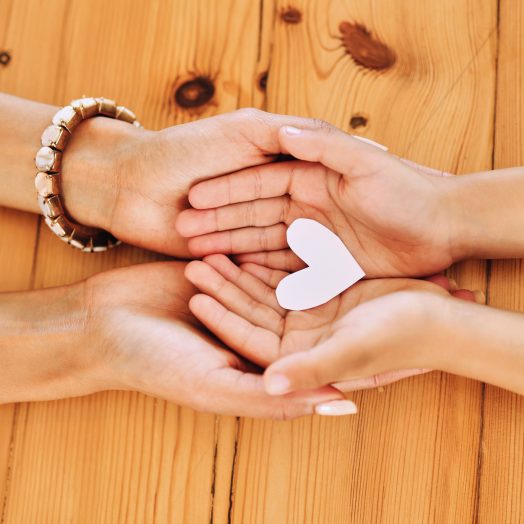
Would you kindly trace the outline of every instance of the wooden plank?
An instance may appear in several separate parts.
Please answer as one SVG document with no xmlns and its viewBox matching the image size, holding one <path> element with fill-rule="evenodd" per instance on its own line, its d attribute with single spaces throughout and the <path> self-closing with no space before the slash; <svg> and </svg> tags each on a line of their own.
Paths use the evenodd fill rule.
<svg viewBox="0 0 524 524">
<path fill-rule="evenodd" d="M 338 126 L 389 145 L 394 152 L 442 169 L 461 172 L 488 169 L 491 165 L 494 102 L 497 1 L 477 3 L 472 0 L 432 2 L 370 0 L 358 2 L 296 0 L 291 8 L 286 1 L 278 1 L 268 86 L 268 110 L 323 118 Z M 233 521 L 238 523 L 267 522 L 470 522 L 475 514 L 480 426 L 481 384 L 461 378 L 435 373 L 385 388 L 353 395 L 361 409 L 358 417 L 326 421 L 315 417 L 288 423 L 241 421 L 234 482 Z M 342 21 L 362 24 L 374 38 L 390 46 L 398 59 L 393 67 L 379 70 L 357 64 L 354 58 L 364 64 L 369 58 L 358 45 L 350 48 L 355 58 L 347 54 L 341 42 L 339 26 Z M 467 264 L 454 271 L 460 282 L 483 290 L 485 279 L 484 264 Z"/>
<path fill-rule="evenodd" d="M 37 51 L 35 47 L 36 41 L 14 26 L 16 19 L 28 18 L 27 6 L 20 2 L 6 1 L 0 2 L 0 52 L 7 52 L 9 56 L 8 62 L 0 66 L 0 90 L 27 96 L 33 89 L 33 96 L 46 96 L 46 89 L 53 89 L 53 81 L 46 83 L 46 67 L 53 72 L 58 60 L 56 42 L 49 42 Z M 32 281 L 32 273 L 38 224 L 38 220 L 36 216 L 0 207 L 0 292 L 31 289 Z M 12 475 L 11 461 L 13 448 L 13 428 L 16 421 L 17 406 L 13 405 L 0 406 L 0 520 L 2 521 L 6 490 Z M 57 3 L 57 10 L 55 14 L 45 12 L 39 22 L 52 31 L 61 28 L 60 7 Z M 42 60 L 34 64 L 34 69 L 23 74 L 23 65 L 27 57 L 32 52 Z M 37 21 L 33 20 L 33 25 L 25 28 L 36 37 L 42 32 L 38 30 Z M 43 79 L 38 86 L 30 86 L 30 77 Z"/>
<path fill-rule="evenodd" d="M 524 501 L 522 497 L 524 490 L 524 401 L 522 397 L 488 385 L 485 391 L 479 511 L 479 522 L 521 522 L 524 514 Z M 513 0 L 501 0 L 499 12 L 499 42 L 495 142 L 494 160 L 496 168 L 524 165 L 524 107 L 522 94 L 524 89 L 524 4 Z M 522 260 L 492 262 L 488 297 L 490 306 L 524 312 L 524 266 Z M 501 201 L 493 205 L 504 205 Z"/>
<path fill-rule="evenodd" d="M 235 419 L 199 414 L 156 399 L 137 394 L 112 392 L 83 398 L 21 406 L 11 452 L 11 471 L 3 515 L 5 522 L 193 522 L 227 522 L 236 426 Z M 46 2 L 27 0 L 13 10 L 7 42 L 17 52 L 19 82 L 10 92 L 60 104 L 84 93 L 109 96 L 134 109 L 147 127 L 158 128 L 252 104 L 263 97 L 255 83 L 259 56 L 260 7 L 256 2 L 209 0 L 144 3 L 136 1 Z M 65 284 L 108 268 L 158 258 L 152 254 L 125 246 L 107 254 L 87 256 L 69 249 L 41 227 L 34 278 L 36 287 Z M 210 78 L 217 90 L 210 104 L 192 110 L 182 109 L 174 103 L 174 90 L 184 81 L 199 75 Z M 34 238 L 23 237 L 34 246 Z M 212 513 L 213 500 L 218 501 Z"/>
</svg>

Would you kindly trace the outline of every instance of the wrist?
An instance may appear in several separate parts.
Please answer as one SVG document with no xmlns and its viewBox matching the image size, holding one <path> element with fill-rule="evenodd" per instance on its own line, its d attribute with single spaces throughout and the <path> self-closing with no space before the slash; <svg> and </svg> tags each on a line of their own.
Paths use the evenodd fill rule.
<svg viewBox="0 0 524 524">
<path fill-rule="evenodd" d="M 441 194 L 447 210 L 448 222 L 449 253 L 453 263 L 472 258 L 473 254 L 471 248 L 471 243 L 468 238 L 471 233 L 468 225 L 471 219 L 467 216 L 468 212 L 467 207 L 468 191 L 464 182 L 464 176 L 449 176 L 441 179 Z"/>
<path fill-rule="evenodd" d="M 454 303 L 460 301 L 445 295 L 432 292 L 418 292 L 412 292 L 412 301 L 406 308 L 411 316 L 405 315 L 403 325 L 409 338 L 402 344 L 406 352 L 403 364 L 406 369 L 413 368 L 444 370 L 441 363 L 449 361 L 449 355 L 456 352 L 456 339 L 454 331 Z"/>
<path fill-rule="evenodd" d="M 459 370 L 463 367 L 464 361 L 469 356 L 475 358 L 474 354 L 476 349 L 473 343 L 473 334 L 477 329 L 476 324 L 477 320 L 476 316 L 480 309 L 485 307 L 472 302 L 448 296 L 439 296 L 440 304 L 434 307 L 432 341 L 427 357 L 428 368 L 456 374 L 461 374 Z"/>
<path fill-rule="evenodd" d="M 494 172 L 484 172 L 451 177 L 447 181 L 448 198 L 452 209 L 451 232 L 454 255 L 454 261 L 476 258 L 520 258 L 524 252 L 524 241 L 520 231 L 522 199 L 524 194 L 522 169 L 513 168 Z"/>
<path fill-rule="evenodd" d="M 50 400 L 87 394 L 103 389 L 98 373 L 99 361 L 95 354 L 96 350 L 90 343 L 89 324 L 89 315 L 84 284 L 44 290 L 0 295 L 0 357 L 2 361 L 0 372 L 0 403 L 21 401 Z"/>
<path fill-rule="evenodd" d="M 120 180 L 130 157 L 132 157 L 137 139 L 144 131 L 125 122 L 103 117 L 95 117 L 83 121 L 74 132 L 63 156 L 62 167 L 62 184 L 65 206 L 72 219 L 83 225 L 100 228 L 113 233 L 113 217 L 120 189 Z"/>
</svg>

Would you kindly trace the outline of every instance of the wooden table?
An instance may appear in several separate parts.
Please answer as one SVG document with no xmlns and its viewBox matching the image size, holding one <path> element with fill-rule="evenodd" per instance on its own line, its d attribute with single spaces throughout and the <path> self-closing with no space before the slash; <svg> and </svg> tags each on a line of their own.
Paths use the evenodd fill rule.
<svg viewBox="0 0 524 524">
<path fill-rule="evenodd" d="M 188 0 L 143 2 L 127 0 L 0 0 L 0 91 L 61 105 L 83 94 L 111 96 L 135 110 L 147 127 L 159 128 L 247 106 L 325 119 L 342 128 L 389 145 L 393 152 L 435 167 L 459 173 L 524 164 L 524 3 L 520 0 L 294 0 L 293 4 L 275 0 Z M 112 392 L 71 400 L 0 407 L 0 523 L 128 523 L 132 522 L 247 523 L 428 523 L 513 523 L 524 519 L 524 403 L 521 398 L 490 386 L 436 372 L 381 389 L 352 395 L 362 410 L 358 416 L 333 420 L 314 417 L 280 423 L 201 414 L 140 394 Z M 155 259 L 156 255 L 125 246 L 106 254 L 83 255 L 57 241 L 37 217 L 0 208 L 0 285 L 2 290 L 29 289 L 72 282 L 109 268 Z M 485 290 L 492 306 L 515 309 L 524 308 L 524 274 L 519 261 L 463 263 L 451 271 L 461 285 Z"/>
</svg>

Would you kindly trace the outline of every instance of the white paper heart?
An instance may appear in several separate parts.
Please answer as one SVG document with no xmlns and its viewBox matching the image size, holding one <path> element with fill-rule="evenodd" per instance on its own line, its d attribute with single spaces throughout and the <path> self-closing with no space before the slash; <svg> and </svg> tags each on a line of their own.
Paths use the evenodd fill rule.
<svg viewBox="0 0 524 524">
<path fill-rule="evenodd" d="M 327 302 L 341 293 L 364 277 L 365 273 L 337 235 L 315 220 L 301 218 L 294 221 L 287 230 L 287 239 L 289 247 L 309 266 L 286 277 L 277 285 L 276 294 L 279 304 L 285 309 L 298 311 L 313 308 Z"/>
</svg>

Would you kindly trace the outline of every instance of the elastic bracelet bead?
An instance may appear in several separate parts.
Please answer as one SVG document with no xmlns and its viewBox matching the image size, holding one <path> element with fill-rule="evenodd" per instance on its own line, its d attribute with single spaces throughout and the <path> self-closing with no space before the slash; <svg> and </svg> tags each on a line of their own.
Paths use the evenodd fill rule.
<svg viewBox="0 0 524 524">
<path fill-rule="evenodd" d="M 137 127 L 141 127 L 134 113 L 123 106 L 118 106 L 113 99 L 87 97 L 72 101 L 69 105 L 62 108 L 53 117 L 52 124 L 45 129 L 41 138 L 41 147 L 35 158 L 35 164 L 38 170 L 35 179 L 38 203 L 47 225 L 61 240 L 78 249 L 88 252 L 101 252 L 117 245 L 121 242 L 108 232 L 101 229 L 88 227 L 76 223 L 68 217 L 61 195 L 61 177 L 60 173 L 63 153 L 74 130 L 82 121 L 92 117 L 101 116 L 118 119 L 131 124 Z"/>
</svg>

